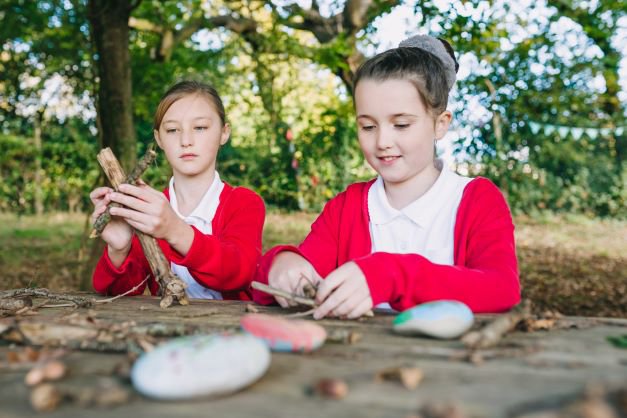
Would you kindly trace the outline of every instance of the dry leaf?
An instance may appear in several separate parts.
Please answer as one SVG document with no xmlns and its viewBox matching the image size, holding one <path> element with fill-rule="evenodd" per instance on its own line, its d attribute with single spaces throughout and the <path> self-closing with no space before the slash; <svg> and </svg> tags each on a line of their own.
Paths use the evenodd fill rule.
<svg viewBox="0 0 627 418">
<path fill-rule="evenodd" d="M 247 304 L 245 308 L 245 312 L 250 313 L 259 313 L 259 309 L 253 305 L 251 304 Z"/>
<path fill-rule="evenodd" d="M 423 372 L 419 368 L 413 367 L 397 367 L 395 368 L 385 369 L 378 372 L 375 377 L 376 382 L 384 380 L 391 381 L 396 381 L 402 383 L 405 388 L 412 390 L 416 388 L 423 379 Z"/>
<path fill-rule="evenodd" d="M 329 331 L 327 337 L 327 341 L 335 343 L 348 344 L 354 344 L 362 339 L 362 334 L 358 332 L 346 329 L 340 329 L 333 329 Z"/>
<path fill-rule="evenodd" d="M 417 417 L 424 418 L 466 418 L 467 416 L 457 404 L 426 404 L 421 410 Z"/>
</svg>

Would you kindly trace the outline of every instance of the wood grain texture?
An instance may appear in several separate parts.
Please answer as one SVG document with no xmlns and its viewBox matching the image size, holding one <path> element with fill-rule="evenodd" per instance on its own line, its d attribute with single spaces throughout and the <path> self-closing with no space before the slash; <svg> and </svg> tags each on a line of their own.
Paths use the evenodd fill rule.
<svg viewBox="0 0 627 418">
<path fill-rule="evenodd" d="M 578 394 L 587 382 L 626 384 L 627 350 L 616 349 L 605 341 L 608 335 L 624 334 L 627 330 L 627 320 L 605 320 L 567 317 L 563 319 L 575 327 L 530 333 L 516 331 L 506 336 L 500 346 L 489 349 L 502 352 L 502 356 L 486 356 L 482 365 L 475 365 L 458 357 L 467 350 L 459 340 L 446 341 L 397 335 L 392 332 L 393 315 L 375 310 L 375 316 L 358 321 L 328 319 L 316 322 L 329 331 L 348 330 L 361 333 L 362 339 L 354 344 L 327 343 L 312 354 L 273 353 L 270 369 L 260 381 L 236 394 L 218 399 L 201 399 L 190 402 L 155 402 L 134 394 L 130 402 L 113 409 L 85 409 L 73 404 L 65 404 L 48 416 L 75 418 L 79 417 L 130 416 L 138 418 L 174 416 L 189 417 L 201 416 L 256 417 L 405 417 L 415 415 L 427 403 L 455 403 L 468 417 L 496 417 L 515 416 L 510 413 L 553 403 L 557 404 Z M 245 315 L 247 302 L 191 300 L 189 306 L 174 306 L 166 310 L 160 309 L 158 297 L 124 297 L 112 303 L 98 305 L 91 309 L 49 309 L 32 318 L 23 318 L 53 324 L 71 314 L 90 315 L 99 323 L 121 323 L 132 321 L 139 327 L 150 327 L 152 335 L 163 335 L 162 340 L 191 333 L 238 331 L 241 316 Z M 121 354 L 75 351 L 66 358 L 69 374 L 62 384 L 94 386 L 100 378 L 111 375 L 127 358 Z M 26 370 L 5 370 L 0 368 L 0 417 L 32 416 L 28 402 L 29 390 L 23 382 Z M 416 389 L 408 390 L 400 382 L 375 380 L 378 371 L 402 366 L 419 368 L 425 376 Z M 342 379 L 348 386 L 347 396 L 340 400 L 329 400 L 311 395 L 311 387 L 322 378 Z M 274 307 L 258 306 L 259 312 L 274 315 L 284 315 L 290 311 Z M 4 361 L 7 352 L 24 348 L 7 346 L 0 336 L 0 362 Z M 495 316 L 479 316 L 478 324 Z"/>
</svg>

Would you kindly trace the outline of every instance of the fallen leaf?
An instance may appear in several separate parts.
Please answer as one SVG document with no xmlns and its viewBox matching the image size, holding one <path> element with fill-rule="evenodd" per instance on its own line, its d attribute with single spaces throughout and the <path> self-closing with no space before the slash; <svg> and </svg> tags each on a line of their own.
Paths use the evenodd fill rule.
<svg viewBox="0 0 627 418">
<path fill-rule="evenodd" d="M 385 369 L 378 372 L 375 377 L 375 381 L 383 381 L 383 380 L 400 382 L 406 389 L 412 390 L 416 388 L 422 380 L 424 376 L 422 371 L 418 368 L 414 367 L 397 367 L 393 368 Z"/>
</svg>

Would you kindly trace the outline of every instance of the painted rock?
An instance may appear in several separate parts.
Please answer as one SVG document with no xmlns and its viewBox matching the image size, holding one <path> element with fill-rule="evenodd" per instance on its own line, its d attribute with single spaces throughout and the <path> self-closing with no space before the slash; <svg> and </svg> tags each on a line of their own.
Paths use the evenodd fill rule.
<svg viewBox="0 0 627 418">
<path fill-rule="evenodd" d="M 237 391 L 251 384 L 260 378 L 269 367 L 271 355 L 268 348 L 264 342 L 250 335 L 241 333 L 226 334 L 201 335 L 174 339 L 141 356 L 135 363 L 131 371 L 131 380 L 136 390 L 149 397 L 165 400 L 185 399 L 202 396 L 222 395 Z"/>
<path fill-rule="evenodd" d="M 324 328 L 319 325 L 309 321 L 301 320 L 292 320 L 279 317 L 262 314 L 248 314 L 241 317 L 241 325 L 243 330 L 265 341 L 273 351 L 288 352 L 310 352 L 320 347 L 326 339 L 326 332 Z"/>
<path fill-rule="evenodd" d="M 449 339 L 458 337 L 464 333 L 472 326 L 474 318 L 473 314 L 469 307 L 461 302 L 449 300 L 441 300 L 418 305 L 403 312 L 396 316 L 393 322 L 393 328 L 395 332 L 403 334 L 421 334 L 437 338 L 445 339 Z"/>
</svg>

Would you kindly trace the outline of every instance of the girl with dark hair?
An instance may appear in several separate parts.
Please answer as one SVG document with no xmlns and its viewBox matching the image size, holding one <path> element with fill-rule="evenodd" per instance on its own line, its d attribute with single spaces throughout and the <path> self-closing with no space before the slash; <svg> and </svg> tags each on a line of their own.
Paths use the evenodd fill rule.
<svg viewBox="0 0 627 418">
<path fill-rule="evenodd" d="M 463 177 L 449 170 L 435 155 L 435 143 L 446 134 L 453 116 L 446 110 L 449 93 L 456 79 L 457 63 L 448 42 L 429 36 L 415 36 L 401 43 L 399 47 L 382 53 L 366 61 L 357 71 L 354 81 L 354 97 L 359 143 L 366 160 L 379 175 L 375 180 L 351 185 L 328 203 L 311 228 L 311 232 L 299 246 L 277 246 L 263 256 L 255 279 L 291 293 L 302 294 L 304 285 L 309 281 L 318 286 L 314 318 L 333 316 L 357 318 L 375 306 L 389 306 L 399 311 L 424 302 L 445 299 L 463 301 L 475 312 L 498 312 L 507 310 L 520 301 L 520 289 L 511 213 L 503 196 L 496 186 L 487 179 Z M 254 290 L 253 297 L 258 303 L 271 304 L 275 298 Z M 285 308 L 291 303 L 277 296 L 276 301 Z"/>
</svg>

